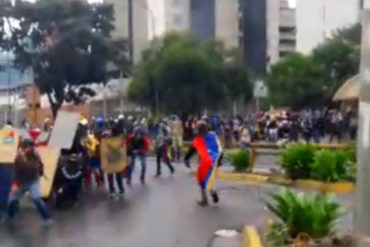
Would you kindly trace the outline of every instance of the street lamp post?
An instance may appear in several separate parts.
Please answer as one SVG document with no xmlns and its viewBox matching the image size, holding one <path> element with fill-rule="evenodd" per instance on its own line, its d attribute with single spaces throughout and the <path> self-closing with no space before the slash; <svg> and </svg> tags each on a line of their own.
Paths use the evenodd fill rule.
<svg viewBox="0 0 370 247">
<path fill-rule="evenodd" d="M 359 103 L 359 123 L 357 147 L 357 178 L 355 213 L 355 223 L 354 232 L 356 239 L 356 246 L 361 247 L 370 247 L 370 183 L 370 114 L 370 6 L 368 5 L 367 9 L 364 9 L 362 19 L 363 17 L 363 24 L 361 58 L 360 72 L 361 76 L 361 81 Z"/>
</svg>

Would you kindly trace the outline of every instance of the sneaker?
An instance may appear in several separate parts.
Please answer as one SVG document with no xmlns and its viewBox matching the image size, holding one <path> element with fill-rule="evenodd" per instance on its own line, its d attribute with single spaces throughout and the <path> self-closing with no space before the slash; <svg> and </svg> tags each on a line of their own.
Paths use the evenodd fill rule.
<svg viewBox="0 0 370 247">
<path fill-rule="evenodd" d="M 123 198 L 125 196 L 124 191 L 121 192 L 117 195 L 121 198 Z"/>
<path fill-rule="evenodd" d="M 117 196 L 116 195 L 114 192 L 110 192 L 109 194 L 109 198 L 112 199 L 113 199 Z"/>
<path fill-rule="evenodd" d="M 44 219 L 43 226 L 43 227 L 47 229 L 51 227 L 53 223 L 54 222 L 50 219 L 46 219 L 45 221 Z"/>
<path fill-rule="evenodd" d="M 153 177 L 158 178 L 162 176 L 160 175 L 162 174 L 158 173 Z"/>
<path fill-rule="evenodd" d="M 198 205 L 202 207 L 206 207 L 209 206 L 208 202 L 204 200 L 201 200 L 197 202 Z"/>
<path fill-rule="evenodd" d="M 216 191 L 212 191 L 214 192 L 211 192 L 211 195 L 213 202 L 217 204 L 219 201 L 219 197 L 217 192 Z"/>
</svg>

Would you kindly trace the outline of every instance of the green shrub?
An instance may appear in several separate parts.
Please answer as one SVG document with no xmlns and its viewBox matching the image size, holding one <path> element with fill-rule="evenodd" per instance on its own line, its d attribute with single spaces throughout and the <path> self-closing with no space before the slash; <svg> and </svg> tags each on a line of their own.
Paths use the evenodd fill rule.
<svg viewBox="0 0 370 247">
<path fill-rule="evenodd" d="M 348 148 L 345 150 L 348 154 L 351 162 L 352 161 L 354 163 L 358 162 L 357 161 L 357 146 L 355 142 L 351 142 L 353 143 L 350 143 Z"/>
<path fill-rule="evenodd" d="M 348 180 L 351 175 L 352 162 L 350 160 L 350 155 L 345 151 L 320 150 L 315 153 L 314 160 L 311 168 L 312 170 L 312 178 L 322 181 L 327 182 L 336 182 L 342 180 Z"/>
<path fill-rule="evenodd" d="M 314 155 L 316 148 L 310 145 L 302 144 L 296 144 L 288 147 L 284 150 L 281 156 L 280 162 L 282 167 L 288 176 L 293 179 L 300 179 L 309 178 L 311 173 L 311 165 L 313 162 Z"/>
<path fill-rule="evenodd" d="M 237 172 L 243 172 L 247 170 L 250 165 L 250 155 L 249 151 L 245 150 L 238 150 L 240 151 L 232 152 L 227 154 L 229 161 L 230 159 L 231 164 Z"/>
<path fill-rule="evenodd" d="M 272 202 L 265 202 L 268 209 L 278 220 L 277 225 L 275 225 L 274 229 L 286 229 L 286 239 L 295 239 L 299 233 L 306 233 L 311 237 L 317 239 L 323 238 L 332 234 L 333 234 L 334 228 L 341 214 L 340 205 L 334 202 L 332 196 L 321 194 L 313 194 L 305 195 L 302 193 L 298 193 L 284 189 L 278 194 L 271 194 Z M 273 235 L 280 231 L 275 231 Z M 284 230 L 279 232 L 284 234 Z"/>
</svg>

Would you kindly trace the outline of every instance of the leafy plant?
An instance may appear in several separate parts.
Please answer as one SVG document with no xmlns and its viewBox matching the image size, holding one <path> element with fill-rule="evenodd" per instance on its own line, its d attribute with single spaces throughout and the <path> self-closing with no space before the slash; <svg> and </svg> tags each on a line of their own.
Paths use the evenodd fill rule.
<svg viewBox="0 0 370 247">
<path fill-rule="evenodd" d="M 249 151 L 245 150 L 241 150 L 236 152 L 230 153 L 228 154 L 228 158 L 231 162 L 231 164 L 237 172 L 243 172 L 247 170 L 247 169 L 250 165 L 250 155 Z"/>
<path fill-rule="evenodd" d="M 321 194 L 309 194 L 307 195 L 284 189 L 278 194 L 271 194 L 272 202 L 266 202 L 266 205 L 269 211 L 273 213 L 278 219 L 281 226 L 287 229 L 288 237 L 292 239 L 296 238 L 298 234 L 303 233 L 308 234 L 311 238 L 320 239 L 333 234 L 334 228 L 341 213 L 340 205 L 334 202 L 332 196 Z"/>
<path fill-rule="evenodd" d="M 311 173 L 311 165 L 314 160 L 314 155 L 316 148 L 310 145 L 302 144 L 296 144 L 291 146 L 290 146 L 284 150 L 281 156 L 280 162 L 282 167 L 290 178 L 295 179 L 305 178 L 309 178 Z"/>
<path fill-rule="evenodd" d="M 316 152 L 314 157 L 314 161 L 312 165 L 312 177 L 319 180 L 327 182 L 335 182 L 341 180 L 348 179 L 350 176 L 352 163 L 349 156 L 348 152 L 343 151 L 321 150 Z"/>
<path fill-rule="evenodd" d="M 289 238 L 287 231 L 287 229 L 281 224 L 277 224 L 273 225 L 271 229 L 270 229 L 265 233 L 264 238 L 269 246 L 283 246 L 289 242 L 288 240 Z"/>
</svg>

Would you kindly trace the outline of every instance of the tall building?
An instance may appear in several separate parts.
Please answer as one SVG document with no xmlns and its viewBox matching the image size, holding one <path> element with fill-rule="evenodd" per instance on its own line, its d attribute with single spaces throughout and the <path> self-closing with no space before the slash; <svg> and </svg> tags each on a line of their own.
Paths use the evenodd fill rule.
<svg viewBox="0 0 370 247">
<path fill-rule="evenodd" d="M 165 0 L 164 3 L 165 12 L 164 10 L 165 18 L 165 30 L 166 32 L 177 31 L 188 31 L 190 28 L 190 0 Z"/>
<path fill-rule="evenodd" d="M 283 58 L 290 53 L 296 51 L 296 12 L 294 8 L 290 7 L 287 0 L 280 0 L 279 13 L 279 59 Z"/>
<path fill-rule="evenodd" d="M 215 0 L 215 38 L 223 41 L 226 48 L 232 48 L 239 47 L 239 38 L 240 34 L 239 25 L 239 18 L 241 17 L 240 12 L 239 4 L 239 0 Z"/>
<path fill-rule="evenodd" d="M 113 33 L 113 37 L 120 38 L 125 38 L 129 40 L 130 44 L 130 54 L 132 57 L 134 63 L 136 63 L 140 60 L 141 54 L 144 49 L 148 47 L 149 41 L 150 30 L 149 24 L 150 12 L 147 4 L 147 0 L 104 0 L 105 3 L 113 4 L 115 17 L 115 29 Z"/>
<path fill-rule="evenodd" d="M 195 0 L 191 0 L 190 7 L 191 5 L 191 33 L 198 38 L 203 39 L 209 39 L 215 37 L 215 23 L 216 17 L 215 4 L 215 0 L 201 0 L 203 1 Z"/>
<path fill-rule="evenodd" d="M 267 24 L 267 10 L 266 12 L 267 4 L 267 0 L 240 0 L 240 9 L 242 17 L 241 20 L 241 25 L 240 25 L 242 36 L 240 40 L 244 53 L 244 58 L 246 63 L 256 74 L 261 75 L 265 74 L 268 59 L 267 58 L 267 30 L 266 32 Z"/>
<path fill-rule="evenodd" d="M 297 51 L 305 53 L 309 53 L 318 45 L 323 42 L 328 38 L 332 37 L 333 33 L 338 29 L 352 25 L 360 20 L 360 8 L 361 0 L 297 0 L 296 5 L 296 15 L 297 37 Z"/>
</svg>

